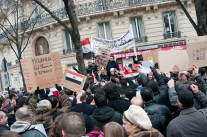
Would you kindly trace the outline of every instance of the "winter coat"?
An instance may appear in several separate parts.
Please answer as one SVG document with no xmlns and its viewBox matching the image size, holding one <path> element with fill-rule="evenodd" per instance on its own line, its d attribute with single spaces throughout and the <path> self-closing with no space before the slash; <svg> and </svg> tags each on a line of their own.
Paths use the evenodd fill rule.
<svg viewBox="0 0 207 137">
<path fill-rule="evenodd" d="M 2 132 L 6 130 L 10 130 L 10 128 L 9 127 L 4 125 L 0 125 L 0 132 Z"/>
<path fill-rule="evenodd" d="M 154 94 L 153 100 L 158 104 L 162 104 L 167 106 L 171 103 L 169 103 L 168 91 L 168 87 L 167 85 L 160 74 L 157 73 L 155 74 L 154 75 L 159 85 L 158 90 L 152 93 Z M 148 81 L 147 77 L 143 74 L 140 75 L 143 86 L 147 86 L 148 82 Z"/>
<path fill-rule="evenodd" d="M 122 113 L 128 109 L 130 105 L 130 101 L 125 99 L 119 98 L 112 100 L 108 100 L 108 106 L 112 108 L 116 111 L 117 111 L 122 114 L 124 114 Z"/>
<path fill-rule="evenodd" d="M 171 121 L 168 126 L 167 129 L 167 137 L 201 137 L 207 135 L 207 104 L 207 96 L 203 93 L 200 90 L 195 96 L 197 97 L 201 104 L 205 106 L 205 108 L 204 109 L 200 109 L 198 110 L 194 107 L 184 109 L 181 111 L 179 116 Z"/>
<path fill-rule="evenodd" d="M 166 128 L 172 118 L 172 116 L 170 110 L 167 106 L 163 105 L 157 104 L 152 100 L 150 101 L 149 101 L 145 103 L 146 107 L 145 110 L 147 113 L 149 117 L 151 122 L 152 122 L 152 127 L 159 130 L 164 136 L 166 133 Z"/>
<path fill-rule="evenodd" d="M 107 72 L 108 80 L 110 79 L 110 69 L 113 68 L 117 68 L 115 69 L 119 70 L 119 67 L 117 62 L 113 61 L 111 61 L 113 62 L 109 61 L 106 68 Z"/>
<path fill-rule="evenodd" d="M 74 112 L 78 112 L 82 114 L 84 114 L 91 115 L 92 113 L 96 108 L 94 105 L 87 104 L 84 102 L 81 103 L 83 104 L 76 104 L 76 105 L 72 107 L 71 111 Z"/>
<path fill-rule="evenodd" d="M 30 100 L 29 99 L 29 103 L 28 108 L 31 109 L 32 109 L 33 115 L 32 119 L 32 123 L 33 125 L 38 124 L 43 124 L 45 128 L 46 131 L 48 132 L 52 125 L 53 121 L 53 115 L 58 111 L 57 108 L 47 109 L 43 109 L 37 108 L 37 102 L 38 96 L 34 94 Z M 65 91 L 60 91 L 60 98 L 62 106 L 61 110 L 59 110 L 65 113 L 69 112 L 71 108 L 71 104 L 69 100 L 67 95 L 63 92 Z"/>
<path fill-rule="evenodd" d="M 22 121 L 18 121 L 16 122 L 11 126 L 10 130 L 17 133 L 21 135 L 21 137 L 45 137 L 45 135 L 39 131 L 35 129 L 35 126 L 30 124 L 31 123 L 29 123 Z"/>
<path fill-rule="evenodd" d="M 104 133 L 101 131 L 96 131 L 94 130 L 89 133 L 85 135 L 87 136 L 92 137 L 104 137 Z"/>
<path fill-rule="evenodd" d="M 165 137 L 157 130 L 152 128 L 150 131 L 142 131 L 137 133 L 133 133 L 135 134 L 128 136 L 131 137 Z"/>
<path fill-rule="evenodd" d="M 103 106 L 105 107 L 99 107 L 95 109 L 90 117 L 92 121 L 93 121 L 98 128 L 103 131 L 103 127 L 106 123 L 111 122 L 113 121 L 118 123 L 121 124 L 122 124 L 122 114 L 119 114 L 121 113 L 115 111 L 114 109 L 107 106 Z"/>
</svg>

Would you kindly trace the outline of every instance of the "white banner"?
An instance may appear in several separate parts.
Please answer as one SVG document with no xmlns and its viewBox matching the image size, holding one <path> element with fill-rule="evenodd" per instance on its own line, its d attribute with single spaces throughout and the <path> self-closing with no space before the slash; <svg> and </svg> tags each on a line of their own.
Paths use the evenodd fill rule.
<svg viewBox="0 0 207 137">
<path fill-rule="evenodd" d="M 125 35 L 124 34 L 121 38 L 113 40 L 104 40 L 106 39 L 92 37 L 91 39 L 91 43 L 93 48 L 93 51 L 97 57 L 98 53 L 99 55 L 98 48 L 99 50 L 99 46 L 105 46 L 110 48 L 112 53 L 113 51 L 114 53 L 119 52 L 124 50 L 124 48 L 128 49 L 133 47 L 135 46 L 135 42 L 133 32 L 131 24 L 128 30 Z"/>
</svg>

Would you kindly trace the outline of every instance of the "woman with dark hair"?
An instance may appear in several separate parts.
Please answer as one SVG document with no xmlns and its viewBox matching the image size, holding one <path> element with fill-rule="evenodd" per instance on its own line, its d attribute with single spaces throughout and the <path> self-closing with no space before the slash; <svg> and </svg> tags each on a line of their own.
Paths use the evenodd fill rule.
<svg viewBox="0 0 207 137">
<path fill-rule="evenodd" d="M 122 115 L 123 113 L 123 112 L 129 108 L 130 104 L 129 100 L 124 99 L 120 98 L 120 92 L 119 92 L 117 87 L 115 83 L 111 82 L 107 83 L 103 88 L 103 92 L 104 91 L 108 100 L 108 106 L 115 109 L 117 111 L 121 113 Z"/>
<path fill-rule="evenodd" d="M 104 137 L 124 137 L 124 131 L 121 125 L 115 122 L 111 122 L 107 123 L 104 127 Z"/>
</svg>

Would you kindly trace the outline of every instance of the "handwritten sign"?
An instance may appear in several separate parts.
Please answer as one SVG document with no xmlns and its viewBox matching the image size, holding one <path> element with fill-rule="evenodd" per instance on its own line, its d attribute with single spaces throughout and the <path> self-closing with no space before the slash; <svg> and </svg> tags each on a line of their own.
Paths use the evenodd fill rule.
<svg viewBox="0 0 207 137">
<path fill-rule="evenodd" d="M 27 59 L 23 59 L 21 60 L 22 68 L 28 92 L 30 91 L 34 91 L 38 87 L 41 89 L 50 88 L 55 86 L 55 84 L 56 84 L 60 85 L 62 77 L 62 70 L 60 58 L 59 53 L 50 53 L 52 54 L 48 54 L 39 56 L 32 57 Z"/>
<path fill-rule="evenodd" d="M 83 75 L 73 72 L 74 71 L 65 70 L 62 80 L 61 84 L 62 86 L 67 88 L 73 91 L 74 91 L 78 92 L 82 90 L 85 83 L 87 77 Z"/>
<path fill-rule="evenodd" d="M 100 56 L 96 57 L 96 64 L 97 66 L 106 68 L 107 65 L 110 58 L 110 48 L 109 48 L 105 46 L 100 46 L 98 50 L 99 51 L 99 55 Z"/>
<path fill-rule="evenodd" d="M 207 36 L 201 36 L 199 37 L 195 37 L 186 39 L 187 47 L 187 51 L 189 58 L 189 67 L 193 67 L 191 66 L 196 65 L 199 67 L 203 67 L 207 66 L 207 44 L 206 46 L 207 40 Z"/>
</svg>

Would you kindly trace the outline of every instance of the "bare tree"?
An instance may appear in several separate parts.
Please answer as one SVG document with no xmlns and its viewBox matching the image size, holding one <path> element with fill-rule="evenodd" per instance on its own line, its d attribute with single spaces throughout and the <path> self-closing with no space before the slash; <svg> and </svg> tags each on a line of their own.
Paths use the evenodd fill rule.
<svg viewBox="0 0 207 137">
<path fill-rule="evenodd" d="M 59 18 L 54 14 L 53 13 L 47 6 L 48 5 L 44 5 L 42 1 L 38 0 L 32 0 L 34 1 L 39 5 L 55 19 L 58 23 L 64 27 L 64 29 L 70 33 L 71 37 L 72 40 L 76 51 L 76 59 L 78 64 L 78 68 L 80 72 L 81 73 L 85 75 L 87 74 L 86 72 L 85 65 L 83 57 L 82 48 L 80 40 L 80 35 L 78 27 L 78 23 L 75 9 L 75 5 L 73 0 L 63 0 L 66 12 L 69 18 L 70 24 L 71 24 L 71 28 L 70 28 Z"/>
<path fill-rule="evenodd" d="M 1 0 L 2 4 L 0 10 L 1 17 L 0 18 L 0 29 L 2 32 L 0 35 L 3 41 L 6 42 L 7 45 L 9 45 L 17 58 L 19 62 L 22 59 L 22 55 L 24 51 L 28 45 L 29 41 L 30 38 L 33 33 L 33 30 L 35 26 L 38 16 L 34 17 L 33 15 L 37 7 L 37 6 L 30 10 L 30 12 L 27 11 L 26 14 L 24 10 L 26 4 L 25 1 L 21 0 Z M 24 90 L 26 91 L 27 88 L 26 87 L 24 77 L 21 78 L 23 78 L 23 82 Z M 23 77 L 23 73 L 21 63 L 20 63 L 19 63 L 20 69 L 20 71 Z M 13 16 L 14 14 L 14 21 L 9 17 Z M 3 44 L 2 42 L 0 43 Z"/>
<path fill-rule="evenodd" d="M 182 1 L 180 0 L 176 0 L 179 5 L 180 5 L 184 12 L 187 17 L 191 23 L 197 33 L 198 37 L 199 36 L 207 35 L 207 0 L 194 0 L 195 4 L 196 13 L 197 15 L 197 19 L 198 23 L 196 25 L 195 21 L 194 21 L 185 7 Z"/>
</svg>

